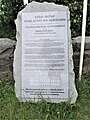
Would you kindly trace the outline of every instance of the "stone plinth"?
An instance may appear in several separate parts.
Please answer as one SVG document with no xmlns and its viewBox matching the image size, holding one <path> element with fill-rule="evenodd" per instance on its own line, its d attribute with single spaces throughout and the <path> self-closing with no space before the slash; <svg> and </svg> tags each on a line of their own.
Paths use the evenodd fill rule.
<svg viewBox="0 0 90 120">
<path fill-rule="evenodd" d="M 18 13 L 17 20 L 15 21 L 17 30 L 17 42 L 16 49 L 14 55 L 14 72 L 15 86 L 15 90 L 17 98 L 21 101 L 31 100 L 35 102 L 42 100 L 42 97 L 46 100 L 50 99 L 51 102 L 62 102 L 66 101 L 71 100 L 71 103 L 76 103 L 77 93 L 75 86 L 75 75 L 73 69 L 74 68 L 73 63 L 72 55 L 73 55 L 71 40 L 70 27 L 70 18 L 69 11 L 68 7 L 61 5 L 57 5 L 53 3 L 46 3 L 48 2 L 40 3 L 36 2 L 32 2 L 26 6 L 23 10 Z M 52 56 L 53 52 L 55 54 L 58 60 L 55 61 L 57 64 L 53 63 L 53 58 L 54 60 L 56 59 L 54 55 Z M 56 46 L 51 42 L 49 42 L 53 40 L 57 43 L 57 41 L 59 42 Z M 63 58 L 62 56 L 61 58 L 62 53 L 64 57 L 64 60 L 58 61 Z M 58 55 L 56 53 L 60 55 L 60 59 L 58 59 Z M 55 48 L 51 49 L 50 49 L 53 45 L 54 47 Z M 48 60 L 46 60 L 46 56 L 48 56 Z M 57 63 L 59 61 L 59 66 Z M 38 57 L 36 56 L 40 56 L 40 58 Z M 60 46 L 57 45 L 60 44 Z M 51 47 L 48 46 L 50 45 Z M 42 59 L 41 61 L 39 60 Z M 38 65 L 37 63 L 38 60 Z M 59 67 L 62 66 L 64 67 Z M 59 86 L 60 83 L 60 88 Z"/>
</svg>

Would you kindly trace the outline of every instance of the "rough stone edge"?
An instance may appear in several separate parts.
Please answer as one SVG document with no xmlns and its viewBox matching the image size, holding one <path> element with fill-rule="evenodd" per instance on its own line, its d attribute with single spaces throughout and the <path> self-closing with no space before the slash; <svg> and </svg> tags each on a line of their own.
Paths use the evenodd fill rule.
<svg viewBox="0 0 90 120">
<path fill-rule="evenodd" d="M 71 103 L 75 103 L 78 95 L 75 87 L 75 75 L 73 69 L 74 68 L 73 65 L 72 55 L 73 55 L 71 40 L 71 39 L 70 35 L 71 37 L 70 24 L 70 17 L 69 17 L 70 15 L 68 7 L 61 5 L 57 5 L 53 3 L 48 3 L 46 2 L 42 3 L 34 2 L 34 1 L 32 2 L 26 6 L 23 10 L 19 12 L 16 20 L 15 21 L 17 30 L 17 34 L 16 37 L 17 41 L 16 48 L 14 54 L 14 61 L 13 65 L 14 71 L 15 87 L 15 91 L 17 98 L 21 101 L 26 101 L 19 96 L 21 96 L 20 93 L 21 92 L 20 89 L 20 82 L 21 78 L 20 74 L 21 70 L 21 66 L 20 55 L 22 54 L 21 51 L 21 46 L 19 46 L 22 41 L 20 40 L 22 40 L 21 36 L 22 32 L 21 34 L 22 25 L 21 25 L 22 23 L 20 22 L 22 13 L 34 12 L 40 12 L 53 11 L 66 10 L 68 13 L 68 26 L 69 24 L 68 28 L 69 34 L 68 32 L 69 36 L 68 34 L 69 42 L 68 40 L 69 44 L 69 49 L 70 47 L 69 52 L 69 70 L 70 80 L 69 78 L 70 82 L 69 80 L 70 84 L 70 99 Z M 62 102 L 62 101 L 60 98 L 59 100 L 56 101 L 56 100 L 52 102 Z M 44 7 L 46 9 L 41 9 Z M 62 6 L 62 8 L 59 7 Z M 36 7 L 35 8 L 35 9 L 32 8 Z M 37 10 L 38 8 L 38 11 Z M 36 101 L 37 103 L 37 100 Z"/>
</svg>

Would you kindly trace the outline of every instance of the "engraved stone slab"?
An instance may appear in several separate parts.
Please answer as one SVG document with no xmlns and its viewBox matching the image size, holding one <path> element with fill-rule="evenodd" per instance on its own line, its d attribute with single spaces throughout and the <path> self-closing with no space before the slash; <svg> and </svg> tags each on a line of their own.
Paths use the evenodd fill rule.
<svg viewBox="0 0 90 120">
<path fill-rule="evenodd" d="M 22 101 L 31 100 L 36 102 L 37 101 L 42 100 L 42 97 L 43 98 L 48 101 L 55 102 L 62 102 L 66 101 L 71 100 L 71 104 L 75 102 L 77 97 L 77 92 L 75 88 L 74 77 L 73 67 L 72 54 L 72 48 L 70 34 L 70 24 L 69 11 L 67 7 L 65 6 L 56 5 L 53 3 L 48 3 L 46 2 L 42 3 L 32 2 L 26 6 L 23 10 L 18 13 L 17 20 L 15 21 L 17 29 L 17 43 L 15 52 L 14 57 L 14 70 L 15 88 L 16 96 Z"/>
</svg>

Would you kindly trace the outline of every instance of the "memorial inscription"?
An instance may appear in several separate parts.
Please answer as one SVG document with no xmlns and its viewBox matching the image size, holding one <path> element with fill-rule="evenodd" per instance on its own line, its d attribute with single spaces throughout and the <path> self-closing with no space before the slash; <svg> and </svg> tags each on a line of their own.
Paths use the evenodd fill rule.
<svg viewBox="0 0 90 120">
<path fill-rule="evenodd" d="M 22 18 L 21 19 L 21 21 L 20 25 L 22 29 L 19 30 L 19 27 L 17 30 L 19 34 L 17 36 L 17 40 L 18 38 L 21 40 L 21 44 L 20 42 L 17 43 L 17 47 L 15 53 L 15 58 L 20 54 L 19 63 L 17 63 L 16 59 L 14 61 L 14 70 L 17 76 L 14 73 L 14 77 L 16 80 L 16 93 L 17 97 L 23 100 L 27 100 L 29 99 L 35 101 L 41 100 L 42 97 L 47 100 L 49 100 L 49 99 L 53 102 L 58 102 L 70 100 L 68 99 L 72 97 L 70 92 L 70 71 L 73 76 L 71 76 L 72 82 L 73 83 L 72 88 L 74 88 L 74 84 L 73 77 L 74 79 L 73 67 L 69 69 L 69 63 L 72 67 L 72 61 L 70 62 L 70 51 L 71 47 L 70 46 L 68 34 L 69 26 L 68 19 L 69 21 L 69 15 L 68 8 L 64 6 L 58 6 L 59 10 L 51 8 L 49 7 L 53 4 L 32 2 L 25 8 L 29 8 L 28 9 L 24 9 L 24 13 L 23 11 L 18 15 L 18 19 Z M 34 7 L 34 4 L 37 4 L 37 9 L 40 5 L 42 7 L 44 11 L 39 10 L 37 11 L 33 11 Z M 74 96 L 71 103 L 75 102 L 77 94 L 76 90 L 74 89 L 74 91 L 72 90 L 74 93 Z M 20 66 L 17 70 L 21 73 L 17 73 L 15 70 L 16 70 L 15 66 L 20 64 Z M 45 11 L 45 4 L 50 5 L 46 7 L 49 9 L 48 10 L 46 9 Z M 18 27 L 18 20 L 16 20 L 16 24 Z M 17 53 L 17 50 L 19 50 L 19 53 Z M 20 44 L 22 46 L 19 48 Z M 19 77 L 21 79 L 18 81 Z M 17 91 L 18 88 L 19 94 Z"/>
<path fill-rule="evenodd" d="M 33 98 L 38 88 L 38 94 L 44 95 L 42 96 L 45 98 L 62 98 L 68 98 L 68 50 L 67 27 L 67 15 L 66 11 L 52 11 L 54 12 L 49 12 L 27 13 L 23 13 L 22 16 L 22 89 L 25 91 L 23 97 L 28 97 L 29 95 Z M 27 94 L 25 94 L 26 91 Z"/>
</svg>

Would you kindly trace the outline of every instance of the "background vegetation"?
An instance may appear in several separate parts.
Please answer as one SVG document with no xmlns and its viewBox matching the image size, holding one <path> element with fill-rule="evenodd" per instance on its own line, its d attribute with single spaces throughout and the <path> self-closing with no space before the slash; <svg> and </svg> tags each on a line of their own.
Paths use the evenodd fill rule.
<svg viewBox="0 0 90 120">
<path fill-rule="evenodd" d="M 0 120 L 90 120 L 90 77 L 89 79 L 85 79 L 85 78 L 81 80 L 83 81 L 77 84 L 77 88 L 79 96 L 77 102 L 74 104 L 70 104 L 69 101 L 65 103 L 57 103 L 59 104 L 53 103 L 49 103 L 43 100 L 42 101 L 37 103 L 25 102 L 26 103 L 20 102 L 18 101 L 15 95 L 13 86 L 11 82 L 9 81 L 4 80 L 0 81 Z"/>
<path fill-rule="evenodd" d="M 23 4 L 23 0 L 0 0 L 0 37 L 7 37 L 13 39 L 15 39 L 16 30 L 14 29 L 16 29 L 14 21 L 16 19 L 17 15 L 18 12 L 25 7 Z M 83 2 L 83 0 L 45 0 L 48 2 L 53 2 L 57 4 L 62 4 L 68 6 L 70 10 L 71 24 L 71 29 L 72 37 L 80 36 L 81 34 L 82 18 Z M 90 36 L 90 2 L 89 0 L 88 7 L 87 23 L 86 31 L 86 35 L 89 36 Z M 45 1 L 43 0 L 37 0 L 35 1 L 41 2 Z M 31 1 L 33 0 L 29 0 Z"/>
</svg>

